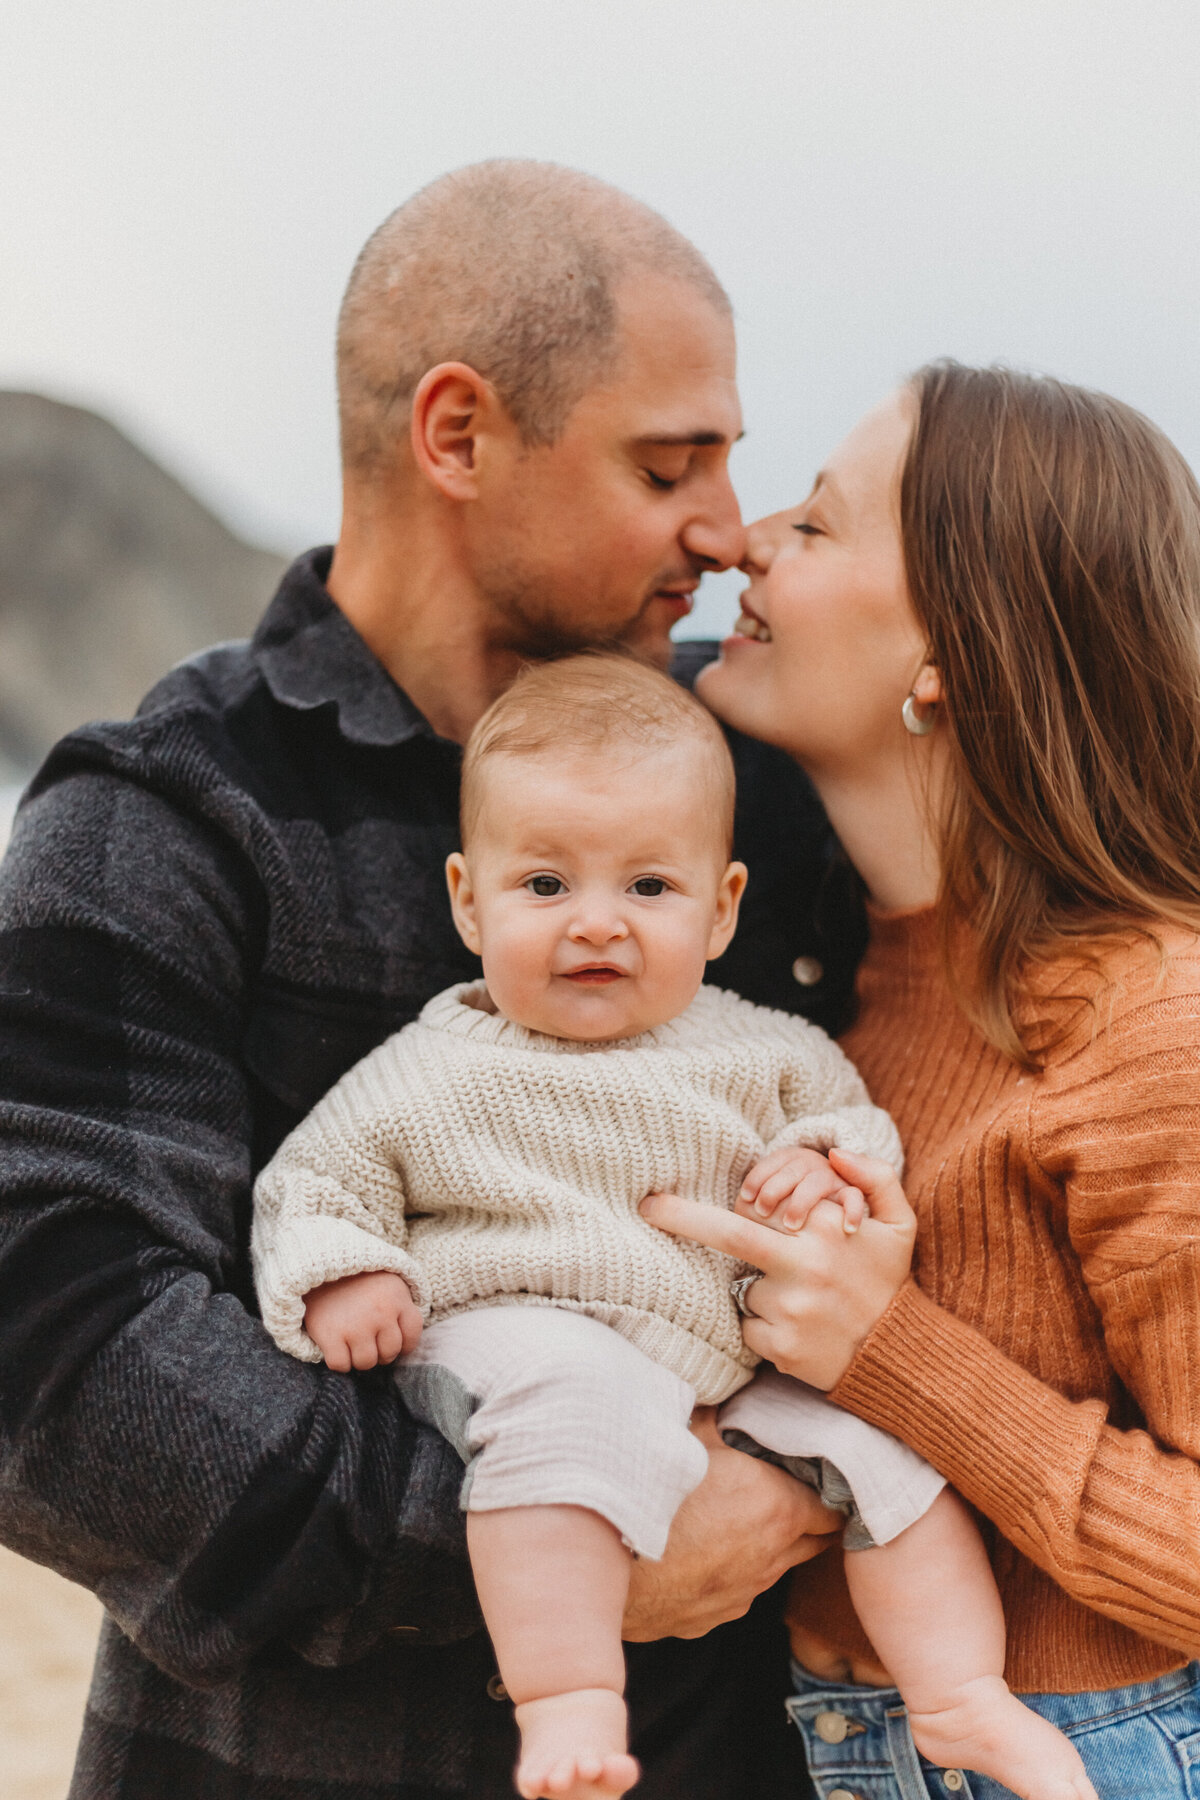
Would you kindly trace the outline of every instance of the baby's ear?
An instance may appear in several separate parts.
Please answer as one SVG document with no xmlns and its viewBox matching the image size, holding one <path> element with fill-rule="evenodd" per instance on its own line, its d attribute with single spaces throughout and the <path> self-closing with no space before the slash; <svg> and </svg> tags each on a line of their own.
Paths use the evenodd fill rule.
<svg viewBox="0 0 1200 1800">
<path fill-rule="evenodd" d="M 482 952 L 476 917 L 475 896 L 467 862 L 462 852 L 454 852 L 446 859 L 445 872 L 454 923 L 466 947 L 478 956 Z"/>
<path fill-rule="evenodd" d="M 707 959 L 712 960 L 723 954 L 735 933 L 741 900 L 747 884 L 748 871 L 742 862 L 730 862 L 722 875 L 717 894 L 714 920 L 707 951 Z"/>
</svg>

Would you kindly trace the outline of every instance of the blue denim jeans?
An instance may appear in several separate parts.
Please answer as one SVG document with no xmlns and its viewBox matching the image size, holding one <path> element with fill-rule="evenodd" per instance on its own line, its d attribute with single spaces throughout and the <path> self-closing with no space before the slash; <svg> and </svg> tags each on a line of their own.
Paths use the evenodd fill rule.
<svg viewBox="0 0 1200 1800">
<path fill-rule="evenodd" d="M 1157 1679 L 1113 1690 L 1064 1695 L 1025 1694 L 1022 1700 L 1065 1732 L 1075 1744 L 1101 1800 L 1200 1800 L 1200 1662 Z M 786 1703 L 789 1715 L 802 1734 L 816 1793 L 823 1800 L 1004 1800 L 1011 1791 L 991 1779 L 960 1770 L 942 1770 L 927 1762 L 915 1751 L 901 1697 L 893 1690 L 821 1682 L 794 1665 L 795 1693 Z"/>
</svg>

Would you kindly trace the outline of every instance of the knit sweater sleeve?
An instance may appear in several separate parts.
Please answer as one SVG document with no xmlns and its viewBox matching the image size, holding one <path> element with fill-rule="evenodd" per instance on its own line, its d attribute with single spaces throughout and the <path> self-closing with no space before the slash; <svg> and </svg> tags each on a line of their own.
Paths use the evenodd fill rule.
<svg viewBox="0 0 1200 1800">
<path fill-rule="evenodd" d="M 1057 1193 L 1111 1362 L 1141 1418 L 1131 1429 L 1119 1428 L 1099 1398 L 1074 1400 L 1013 1361 L 974 1328 L 934 1303 L 910 1280 L 862 1346 L 830 1398 L 894 1433 L 928 1458 L 1011 1542 L 1074 1598 L 1152 1640 L 1194 1657 L 1200 1650 L 1200 974 L 1195 960 L 1173 969 L 1166 983 L 1127 993 L 1107 1024 L 1033 1107 L 1032 1142 L 1052 1193 Z"/>
<path fill-rule="evenodd" d="M 419 1265 L 406 1248 L 405 1193 L 398 1122 L 404 1111 L 405 1084 L 415 1076 L 410 1048 L 417 1026 L 394 1036 L 347 1073 L 282 1144 L 255 1184 L 251 1248 L 256 1288 L 263 1320 L 280 1347 L 303 1361 L 321 1361 L 321 1353 L 304 1328 L 304 1297 L 321 1284 L 365 1272 L 392 1272 L 406 1280 L 422 1310 L 428 1312 L 429 1298 Z"/>
<path fill-rule="evenodd" d="M 768 1143 L 766 1153 L 788 1146 L 800 1146 L 825 1151 L 834 1147 L 888 1161 L 899 1174 L 903 1168 L 903 1153 L 897 1129 L 889 1114 L 872 1103 L 861 1076 L 839 1046 L 818 1027 L 797 1018 L 787 1020 L 792 1041 L 780 1084 L 780 1097 L 787 1121 Z"/>
</svg>

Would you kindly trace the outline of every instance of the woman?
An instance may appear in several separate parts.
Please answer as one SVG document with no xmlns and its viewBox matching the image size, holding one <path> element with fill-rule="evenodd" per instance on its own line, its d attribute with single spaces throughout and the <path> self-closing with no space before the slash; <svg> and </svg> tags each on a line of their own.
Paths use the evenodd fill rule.
<svg viewBox="0 0 1200 1800">
<path fill-rule="evenodd" d="M 665 1195 L 645 1207 L 654 1223 L 726 1250 L 766 1271 L 750 1290 L 746 1341 L 758 1352 L 924 1454 L 979 1511 L 1006 1607 L 1010 1685 L 1072 1735 L 1101 1796 L 1200 1795 L 1200 1383 L 1200 492 L 1182 459 L 1151 425 L 1118 402 L 1045 380 L 942 364 L 927 369 L 850 435 L 800 507 L 752 526 L 743 619 L 702 691 L 722 719 L 790 750 L 812 776 L 867 896 L 872 932 L 845 1047 L 902 1130 L 914 1216 L 886 1211 L 847 1239 L 838 1219 L 815 1216 L 797 1237 Z M 844 1605 L 829 1555 L 797 1574 L 790 1610 L 799 1673 L 793 1710 L 823 1795 L 1001 1794 L 996 1784 L 958 1771 L 922 1773 L 895 1696 L 863 1684 L 886 1679 Z"/>
</svg>

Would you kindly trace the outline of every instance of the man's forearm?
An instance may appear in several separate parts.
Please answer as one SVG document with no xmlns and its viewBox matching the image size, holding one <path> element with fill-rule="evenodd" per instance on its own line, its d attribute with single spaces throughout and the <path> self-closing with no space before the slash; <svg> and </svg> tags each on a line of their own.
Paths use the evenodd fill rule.
<svg viewBox="0 0 1200 1800">
<path fill-rule="evenodd" d="M 353 1657 L 393 1625 L 430 1642 L 478 1627 L 458 1505 L 461 1468 L 443 1443 L 408 1417 L 391 1382 L 340 1377 L 283 1356 L 237 1295 L 249 1292 L 245 1231 L 256 1117 L 243 1052 L 261 890 L 247 863 L 213 828 L 139 785 L 89 773 L 51 784 L 26 810 L 0 874 L 0 1529 L 9 1543 L 98 1591 L 122 1627 L 157 1664 L 190 1682 L 218 1681 L 268 1641 L 285 1639 L 321 1662 Z"/>
<path fill-rule="evenodd" d="M 264 1643 L 283 1637 L 317 1662 L 348 1661 L 388 1630 L 403 1626 L 413 1642 L 445 1641 L 479 1628 L 458 1506 L 461 1465 L 443 1441 L 407 1417 L 390 1382 L 336 1376 L 286 1359 L 231 1295 L 217 1292 L 203 1271 L 110 1213 L 61 1207 L 16 1229 L 11 1209 L 0 1257 L 0 1418 L 3 1428 L 0 1530 L 16 1547 L 95 1589 L 121 1625 L 151 1659 L 180 1678 L 202 1684 L 225 1677 Z"/>
</svg>

